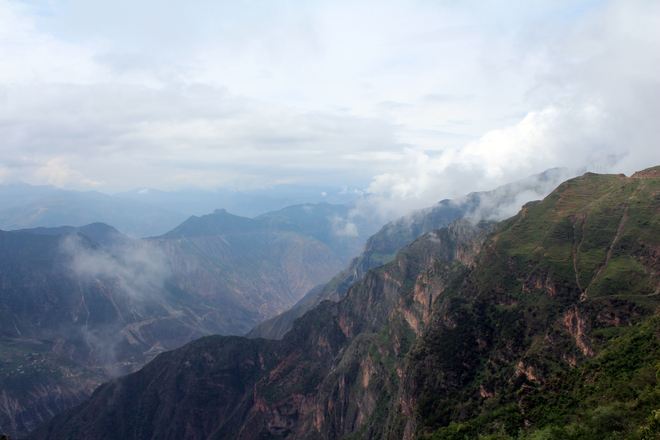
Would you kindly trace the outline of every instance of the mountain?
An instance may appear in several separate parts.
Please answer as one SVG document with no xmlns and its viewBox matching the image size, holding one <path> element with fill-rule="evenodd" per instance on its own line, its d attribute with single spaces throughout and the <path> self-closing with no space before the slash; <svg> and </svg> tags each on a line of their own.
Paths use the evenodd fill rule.
<svg viewBox="0 0 660 440">
<path fill-rule="evenodd" d="M 107 194 L 96 191 L 83 191 L 67 190 L 49 186 L 37 186 L 18 183 L 14 184 L 0 184 L 0 229 L 10 230 L 40 227 L 57 227 L 61 225 L 81 226 L 95 222 L 101 222 L 112 225 L 124 233 L 136 237 L 154 236 L 164 234 L 188 218 L 191 214 L 201 215 L 222 207 L 239 215 L 253 217 L 290 206 L 303 204 L 312 205 L 320 201 L 341 205 L 351 205 L 356 199 L 356 193 L 335 188 L 319 187 L 300 187 L 283 185 L 263 190 L 242 191 L 222 190 L 198 190 L 160 191 L 152 189 L 143 189 L 113 194 Z"/>
<path fill-rule="evenodd" d="M 518 215 L 505 223 L 483 248 L 474 269 L 449 288 L 426 333 L 411 353 L 410 366 L 400 398 L 415 407 L 414 417 L 406 426 L 407 432 L 427 433 L 438 439 L 502 432 L 504 438 L 515 437 L 519 429 L 526 428 L 530 438 L 653 438 L 658 432 L 653 412 L 658 406 L 658 385 L 654 376 L 660 354 L 660 324 L 658 320 L 660 284 L 660 166 L 631 176 L 588 174 L 566 182 L 544 200 L 526 205 Z"/>
<path fill-rule="evenodd" d="M 0 428 L 11 433 L 24 432 L 55 412 L 71 406 L 85 397 L 101 382 L 115 375 L 132 371 L 163 350 L 175 348 L 197 337 L 226 330 L 233 321 L 256 319 L 257 313 L 227 301 L 200 298 L 191 293 L 176 289 L 168 273 L 161 253 L 149 244 L 126 237 L 107 225 L 96 224 L 81 228 L 57 228 L 0 232 L 0 386 L 3 404 L 0 410 Z"/>
<path fill-rule="evenodd" d="M 322 201 L 330 204 L 351 205 L 356 201 L 360 193 L 346 188 L 340 188 L 328 186 L 319 186 L 282 184 L 265 188 L 245 189 L 241 190 L 227 189 L 185 189 L 174 191 L 167 191 L 145 188 L 113 194 L 117 198 L 130 200 L 169 210 L 174 210 L 198 215 L 209 212 L 220 206 L 237 215 L 249 217 L 255 217 L 267 212 L 276 211 L 288 206 L 311 204 L 315 204 Z"/>
<path fill-rule="evenodd" d="M 484 220 L 499 220 L 513 215 L 526 202 L 534 198 L 540 198 L 546 195 L 571 173 L 567 169 L 555 168 L 502 186 L 490 191 L 471 193 L 455 200 L 442 200 L 434 206 L 417 211 L 384 225 L 380 230 L 368 239 L 363 250 L 346 269 L 339 273 L 325 285 L 316 286 L 308 292 L 293 307 L 279 315 L 262 322 L 248 333 L 248 337 L 261 337 L 269 339 L 281 339 L 290 328 L 295 320 L 324 300 L 336 301 L 344 296 L 350 286 L 364 276 L 368 271 L 392 260 L 400 249 L 424 234 L 446 226 L 458 219 L 469 218 L 473 221 Z"/>
<path fill-rule="evenodd" d="M 373 231 L 374 225 L 365 221 L 359 222 L 356 235 L 346 235 L 336 230 L 337 221 L 346 217 L 351 209 L 346 206 L 321 203 L 292 206 L 253 218 L 237 216 L 222 210 L 200 217 L 194 216 L 164 235 L 149 239 L 168 255 L 168 259 L 178 262 L 171 267 L 177 279 L 186 281 L 180 287 L 187 290 L 193 289 L 205 295 L 210 291 L 226 288 L 228 295 L 235 291 L 238 301 L 245 300 L 244 306 L 259 311 L 261 320 L 269 318 L 288 309 L 315 285 L 328 280 L 342 268 L 362 247 L 367 235 Z"/>
<path fill-rule="evenodd" d="M 38 423 L 84 399 L 100 383 L 116 375 L 134 371 L 162 351 L 178 347 L 196 338 L 211 334 L 243 334 L 259 322 L 288 308 L 313 286 L 326 281 L 347 262 L 345 236 L 338 237 L 339 245 L 333 249 L 333 238 L 320 220 L 327 214 L 346 211 L 347 207 L 323 204 L 295 207 L 257 219 L 236 216 L 222 210 L 200 217 L 194 216 L 164 235 L 147 239 L 132 239 L 106 224 L 96 223 L 81 227 L 39 228 L 0 232 L 0 399 L 0 429 L 13 434 L 24 434 Z"/>
<path fill-rule="evenodd" d="M 302 204 L 286 207 L 280 210 L 269 212 L 256 217 L 255 219 L 270 228 L 294 231 L 300 233 L 311 236 L 324 243 L 347 263 L 362 251 L 364 244 L 370 236 L 378 230 L 382 225 L 377 219 L 362 215 L 352 215 L 354 208 L 350 205 L 322 203 L 315 204 Z M 350 227 L 347 227 L 347 221 L 350 217 L 351 221 Z"/>
<path fill-rule="evenodd" d="M 270 317 L 285 310 L 293 304 L 313 286 L 329 279 L 344 265 L 348 258 L 336 254 L 328 245 L 302 229 L 273 223 L 263 218 L 252 219 L 231 214 L 221 209 L 211 214 L 199 217 L 193 216 L 173 230 L 159 237 L 147 240 L 164 253 L 178 288 L 195 293 L 203 297 L 228 297 L 246 309 L 254 311 L 257 316 L 221 333 L 239 334 L 246 332 L 251 324 Z M 309 212 L 314 213 L 317 207 L 309 204 Z"/>
<path fill-rule="evenodd" d="M 529 203 L 515 216 L 498 224 L 458 222 L 418 238 L 383 266 L 368 271 L 338 302 L 324 301 L 298 319 L 281 341 L 217 336 L 203 338 L 176 350 L 159 355 L 139 371 L 104 384 L 86 402 L 58 416 L 27 437 L 33 439 L 254 438 L 381 438 L 385 439 L 540 438 L 655 438 L 658 432 L 658 402 L 657 361 L 660 357 L 660 166 L 631 176 L 586 174 L 562 184 L 542 201 Z"/>
<path fill-rule="evenodd" d="M 80 226 L 96 222 L 111 224 L 123 232 L 137 237 L 162 233 L 172 228 L 185 219 L 187 215 L 172 208 L 166 209 L 136 200 L 120 198 L 94 191 L 75 191 L 46 186 L 34 186 L 23 184 L 0 185 L 0 229 L 10 230 L 40 227 L 56 227 L 62 225 Z"/>
<path fill-rule="evenodd" d="M 279 210 L 268 212 L 252 218 L 235 215 L 224 209 L 215 210 L 212 215 L 194 216 L 161 237 L 172 238 L 183 236 L 202 236 L 239 233 L 246 233 L 280 231 L 290 232 L 314 238 L 329 247 L 340 259 L 349 261 L 359 253 L 367 239 L 380 225 L 361 217 L 356 219 L 354 230 L 347 232 L 342 229 L 342 224 L 349 216 L 353 208 L 347 205 L 323 203 L 309 203 L 285 207 Z"/>
<path fill-rule="evenodd" d="M 351 328 L 342 329 L 342 321 L 355 327 L 356 334 L 362 332 L 356 327 L 378 328 L 388 320 L 387 309 L 398 303 L 397 282 L 418 271 L 436 257 L 449 263 L 473 245 L 455 243 L 461 239 L 467 243 L 478 240 L 481 231 L 465 223 L 436 234 L 432 233 L 412 244 L 408 252 L 403 251 L 397 264 L 387 269 L 372 273 L 369 278 L 352 289 L 360 306 L 347 300 L 337 303 L 327 302 L 305 315 L 283 341 L 249 340 L 238 338 L 214 337 L 204 338 L 178 350 L 162 354 L 140 371 L 126 378 L 131 383 L 112 382 L 99 388 L 92 398 L 93 405 L 80 417 L 91 418 L 106 427 L 117 422 L 106 418 L 115 414 L 123 420 L 122 432 L 106 432 L 95 427 L 78 431 L 81 438 L 118 438 L 135 431 L 135 438 L 209 438 L 217 431 L 218 438 L 259 438 L 258 431 L 265 429 L 267 434 L 286 433 L 287 427 L 297 416 L 297 408 L 290 402 L 276 408 L 262 408 L 276 417 L 272 421 L 253 420 L 254 424 L 243 420 L 256 410 L 255 416 L 261 414 L 260 405 L 267 405 L 267 400 L 299 400 L 298 404 L 304 404 L 304 393 L 308 387 L 316 388 L 320 380 L 336 367 L 335 358 L 349 344 Z M 190 426 L 189 417 L 198 412 L 202 414 L 214 414 L 212 423 L 201 419 L 200 426 Z M 252 398 L 251 393 L 266 378 L 265 401 L 261 390 Z M 143 410 L 136 412 L 130 402 L 139 400 L 142 395 L 147 400 L 137 403 Z M 57 432 L 49 432 L 45 437 L 60 438 Z M 447 241 L 447 246 L 434 246 L 435 241 Z M 192 405 L 181 405 L 181 400 L 191 399 Z M 382 291 L 383 286 L 392 287 L 391 291 Z M 73 433 L 61 433 L 65 439 Z M 395 270 L 398 277 L 389 279 Z M 370 298 L 372 292 L 379 297 Z M 212 403 L 208 408 L 203 402 Z M 170 423 L 163 422 L 170 417 Z"/>
</svg>

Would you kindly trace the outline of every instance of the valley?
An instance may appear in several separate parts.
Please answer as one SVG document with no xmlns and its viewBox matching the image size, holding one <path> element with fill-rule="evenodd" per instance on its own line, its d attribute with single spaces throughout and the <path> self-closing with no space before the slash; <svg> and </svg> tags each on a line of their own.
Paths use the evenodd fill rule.
<svg viewBox="0 0 660 440">
<path fill-rule="evenodd" d="M 459 221 L 421 236 L 382 267 L 369 270 L 338 302 L 324 301 L 297 320 L 281 341 L 217 336 L 203 338 L 174 351 L 161 354 L 139 371 L 101 386 L 87 402 L 56 417 L 28 438 L 336 438 L 449 439 L 488 435 L 494 438 L 633 438 L 654 431 L 658 386 L 654 371 L 659 349 L 657 324 L 660 168 L 655 167 L 631 176 L 586 174 L 563 183 L 542 201 L 527 203 L 517 215 L 500 223 Z"/>
</svg>

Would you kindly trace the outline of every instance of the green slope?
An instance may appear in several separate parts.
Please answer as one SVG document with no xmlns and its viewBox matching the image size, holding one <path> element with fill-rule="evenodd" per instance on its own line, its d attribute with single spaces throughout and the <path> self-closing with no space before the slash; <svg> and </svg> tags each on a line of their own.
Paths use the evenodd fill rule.
<svg viewBox="0 0 660 440">
<path fill-rule="evenodd" d="M 660 181 L 657 167 L 632 176 L 587 174 L 564 183 L 543 201 L 529 204 L 515 217 L 505 222 L 486 244 L 472 273 L 457 280 L 443 301 L 437 304 L 434 322 L 412 353 L 409 395 L 416 396 L 417 434 L 424 438 L 441 439 L 500 438 L 566 439 L 653 438 L 657 435 L 660 395 L 657 378 L 660 366 L 658 302 L 660 258 Z"/>
</svg>

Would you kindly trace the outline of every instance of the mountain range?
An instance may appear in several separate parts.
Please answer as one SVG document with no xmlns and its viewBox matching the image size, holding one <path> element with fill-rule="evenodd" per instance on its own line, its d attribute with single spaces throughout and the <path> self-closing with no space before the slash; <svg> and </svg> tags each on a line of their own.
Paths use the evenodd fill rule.
<svg viewBox="0 0 660 440">
<path fill-rule="evenodd" d="M 294 206 L 252 218 L 240 217 L 223 210 L 189 219 L 167 233 L 142 240 L 133 239 L 104 224 L 0 232 L 1 257 L 0 430 L 21 437 L 40 422 L 46 422 L 27 438 L 311 438 L 502 438 L 652 438 L 659 424 L 653 413 L 660 394 L 653 373 L 658 354 L 660 166 L 630 176 L 589 174 L 564 182 L 542 201 L 528 203 L 514 216 L 503 221 L 533 194 L 546 194 L 564 174 L 557 169 L 497 189 L 443 202 L 388 224 L 369 239 L 362 253 L 340 271 L 364 240 L 338 228 L 339 220 L 350 217 L 350 208 L 327 204 Z M 256 326 L 247 338 L 209 334 L 243 334 L 254 324 L 289 307 L 307 292 L 291 309 Z"/>
<path fill-rule="evenodd" d="M 39 227 L 58 227 L 62 225 L 81 226 L 98 222 L 109 224 L 126 234 L 135 237 L 142 237 L 160 235 L 172 229 L 192 215 L 203 215 L 221 206 L 238 215 L 252 217 L 278 210 L 288 206 L 317 202 L 322 199 L 327 203 L 335 205 L 350 205 L 356 200 L 357 192 L 329 187 L 305 187 L 282 185 L 262 190 L 246 190 L 242 191 L 193 189 L 174 191 L 161 191 L 147 188 L 111 194 L 94 191 L 83 191 L 69 190 L 46 185 L 30 185 L 23 183 L 0 184 L 0 229 L 9 230 Z"/>
<path fill-rule="evenodd" d="M 159 355 L 138 371 L 102 384 L 85 402 L 54 417 L 26 438 L 35 439 L 268 439 L 358 439 L 469 439 L 653 439 L 660 433 L 657 363 L 660 358 L 660 166 L 627 176 L 587 174 L 564 182 L 542 200 L 528 203 L 512 217 L 495 223 L 486 215 L 451 221 L 448 225 L 424 233 L 391 257 L 385 255 L 380 266 L 368 268 L 336 301 L 321 301 L 297 319 L 280 340 L 211 335 Z"/>
<path fill-rule="evenodd" d="M 56 413 L 86 398 L 98 384 L 112 377 L 135 370 L 162 351 L 175 348 L 202 336 L 212 334 L 243 334 L 259 322 L 287 309 L 312 287 L 329 279 L 347 263 L 365 241 L 362 235 L 349 236 L 333 233 L 335 217 L 344 215 L 349 208 L 343 205 L 305 204 L 290 207 L 254 218 L 240 217 L 221 209 L 207 215 L 191 217 L 166 234 L 145 239 L 132 238 L 101 222 L 79 227 L 38 228 L 0 232 L 0 421 L 0 431 L 21 435 Z M 361 224 L 362 231 L 367 234 L 370 226 Z"/>
<path fill-rule="evenodd" d="M 352 260 L 349 266 L 334 277 L 327 284 L 316 286 L 311 290 L 291 308 L 282 313 L 259 324 L 247 335 L 251 337 L 261 337 L 269 339 L 281 339 L 293 324 L 294 320 L 325 300 L 336 301 L 344 296 L 350 286 L 361 278 L 370 270 L 393 260 L 399 250 L 424 234 L 447 226 L 457 219 L 466 218 L 474 222 L 482 220 L 500 220 L 511 216 L 528 200 L 546 195 L 572 173 L 565 169 L 555 168 L 502 186 L 490 191 L 471 193 L 454 200 L 445 199 L 430 207 L 416 211 L 388 223 L 368 239 L 362 252 Z"/>
</svg>

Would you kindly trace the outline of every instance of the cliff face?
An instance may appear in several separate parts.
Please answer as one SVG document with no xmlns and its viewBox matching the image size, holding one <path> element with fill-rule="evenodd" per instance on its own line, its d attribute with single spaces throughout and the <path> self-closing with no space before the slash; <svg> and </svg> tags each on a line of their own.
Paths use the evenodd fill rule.
<svg viewBox="0 0 660 440">
<path fill-rule="evenodd" d="M 394 261 L 370 271 L 337 302 L 325 301 L 301 317 L 281 341 L 216 337 L 202 339 L 172 352 L 162 354 L 140 371 L 101 386 L 88 401 L 37 430 L 30 438 L 68 439 L 87 438 L 243 438 L 337 439 L 342 438 L 472 438 L 486 433 L 499 438 L 538 436 L 542 438 L 619 438 L 655 429 L 652 410 L 657 408 L 658 385 L 654 372 L 659 353 L 658 297 L 660 290 L 660 179 L 649 171 L 631 177 L 589 174 L 566 182 L 541 202 L 528 203 L 515 217 L 495 225 L 460 222 L 421 237 L 396 255 Z"/>
<path fill-rule="evenodd" d="M 657 402 L 657 383 L 650 374 L 659 355 L 657 314 L 659 310 L 660 180 L 648 171 L 632 177 L 588 174 L 564 183 L 545 200 L 526 205 L 517 216 L 503 223 L 485 244 L 473 268 L 446 289 L 444 300 L 436 303 L 430 325 L 411 352 L 399 397 L 403 408 L 413 408 L 403 426 L 404 439 L 426 434 L 438 439 L 500 432 L 504 438 L 518 435 L 519 429 L 540 430 L 551 438 L 625 438 L 642 429 Z M 606 427 L 605 418 L 616 418 L 616 426 Z"/>
<path fill-rule="evenodd" d="M 293 330 L 283 341 L 247 340 L 216 337 L 203 339 L 173 352 L 161 355 L 139 372 L 107 384 L 97 390 L 89 402 L 56 419 L 53 424 L 34 435 L 43 438 L 145 438 L 135 433 L 142 429 L 152 430 L 158 438 L 180 438 L 184 425 L 187 438 L 258 438 L 262 436 L 288 436 L 311 439 L 320 432 L 336 432 L 336 436 L 353 431 L 370 417 L 385 387 L 394 387 L 394 377 L 383 379 L 384 362 L 401 362 L 417 332 L 421 332 L 430 315 L 430 305 L 434 296 L 439 294 L 443 276 L 470 262 L 480 241 L 485 237 L 487 228 L 458 223 L 447 229 L 425 235 L 401 252 L 393 262 L 369 274 L 351 289 L 345 299 L 339 303 L 325 302 L 297 321 Z M 205 422 L 190 426 L 189 414 L 208 411 L 217 415 Z M 226 343 L 234 347 L 231 367 L 224 366 Z M 215 406 L 217 401 L 223 408 L 226 401 L 234 402 L 232 415 Z M 126 408 L 119 425 L 113 421 L 118 415 L 114 406 Z M 183 370 L 197 378 L 189 382 L 182 376 Z M 145 412 L 136 412 L 130 407 L 138 402 Z M 436 288 L 432 290 L 427 281 L 432 273 Z M 163 396 L 164 391 L 177 389 L 177 395 Z M 364 349 L 375 350 L 371 357 L 363 357 Z M 199 363 L 188 360 L 189 356 L 210 361 Z M 187 369 L 188 362 L 195 367 L 194 374 Z M 145 398 L 152 389 L 157 397 Z M 218 391 L 209 396 L 209 387 Z M 76 426 L 73 432 L 64 426 Z M 240 349 L 245 342 L 246 352 Z"/>
<path fill-rule="evenodd" d="M 353 284 L 363 278 L 370 270 L 392 261 L 395 257 L 398 251 L 424 234 L 447 226 L 458 219 L 468 218 L 473 221 L 501 219 L 512 215 L 517 211 L 524 200 L 528 200 L 531 195 L 542 197 L 556 187 L 568 172 L 561 169 L 552 169 L 542 173 L 502 186 L 491 191 L 472 193 L 454 200 L 444 200 L 429 208 L 419 210 L 385 225 L 368 239 L 361 253 L 351 261 L 350 265 L 331 279 L 328 283 L 314 287 L 290 309 L 261 323 L 248 333 L 247 337 L 262 337 L 270 339 L 281 339 L 291 328 L 294 321 L 324 300 L 339 301 Z"/>
<path fill-rule="evenodd" d="M 358 257 L 354 258 L 348 267 L 333 277 L 328 283 L 314 287 L 300 300 L 291 308 L 283 313 L 261 323 L 248 333 L 248 337 L 261 337 L 269 339 L 281 339 L 291 328 L 295 320 L 325 300 L 337 301 L 343 297 L 352 285 L 363 278 L 369 270 L 387 263 L 394 259 L 397 252 L 423 234 L 445 227 L 454 221 L 465 216 L 470 208 L 466 205 L 446 200 L 440 203 L 435 207 L 417 212 L 408 217 L 389 223 L 367 240 L 365 247 Z"/>
</svg>

